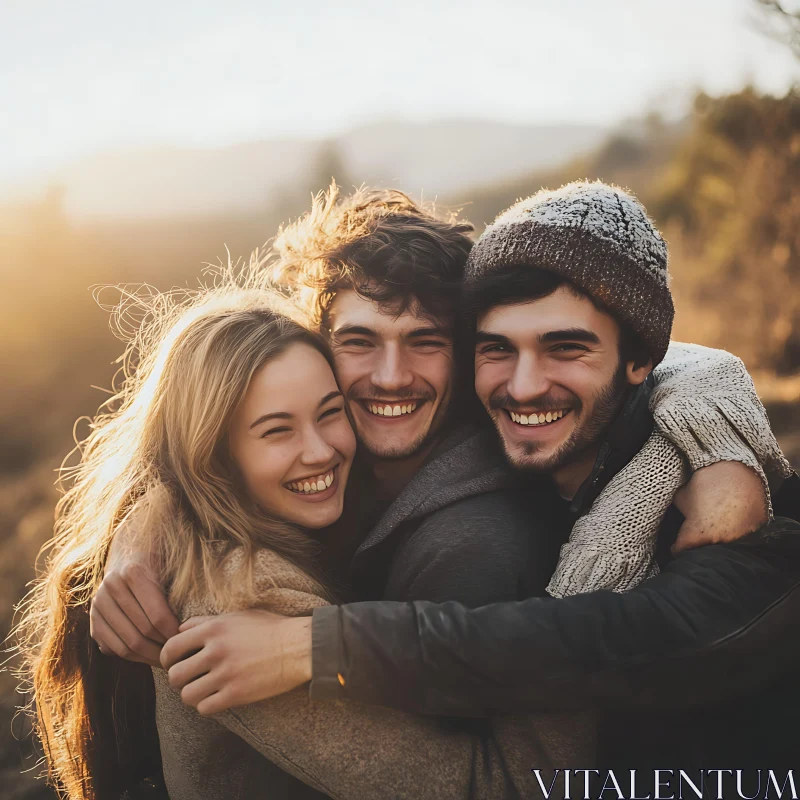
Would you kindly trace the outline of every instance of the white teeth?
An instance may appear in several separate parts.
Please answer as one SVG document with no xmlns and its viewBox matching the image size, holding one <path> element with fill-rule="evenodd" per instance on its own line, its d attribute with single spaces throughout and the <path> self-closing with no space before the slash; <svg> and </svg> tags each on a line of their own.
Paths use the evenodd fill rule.
<svg viewBox="0 0 800 800">
<path fill-rule="evenodd" d="M 408 405 L 399 405 L 392 406 L 390 405 L 382 406 L 370 405 L 368 408 L 372 414 L 390 417 L 395 417 L 411 413 L 416 410 L 417 406 L 416 404 L 410 404 Z"/>
<path fill-rule="evenodd" d="M 334 481 L 334 472 L 332 471 L 325 475 L 317 476 L 301 482 L 291 482 L 286 486 L 297 493 L 310 494 L 314 494 L 318 492 L 323 491 L 331 486 Z"/>
<path fill-rule="evenodd" d="M 535 425 L 544 424 L 556 421 L 564 416 L 564 409 L 557 411 L 553 411 L 541 414 L 521 415 L 514 412 L 509 412 L 511 417 L 514 422 L 523 425 Z"/>
</svg>

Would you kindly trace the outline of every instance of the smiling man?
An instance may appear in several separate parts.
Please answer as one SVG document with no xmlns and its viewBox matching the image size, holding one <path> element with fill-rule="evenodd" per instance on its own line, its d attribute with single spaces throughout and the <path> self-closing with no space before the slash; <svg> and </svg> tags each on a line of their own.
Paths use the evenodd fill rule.
<svg viewBox="0 0 800 800">
<path fill-rule="evenodd" d="M 623 337 L 615 320 L 571 284 L 562 282 L 554 273 L 539 271 L 528 274 L 526 284 L 514 279 L 513 303 L 494 305 L 480 315 L 476 336 L 475 389 L 498 430 L 510 463 L 517 468 L 550 475 L 562 496 L 571 498 L 588 475 L 598 455 L 597 444 L 619 412 L 629 388 L 641 385 L 652 370 L 652 358 L 630 332 Z M 498 300 L 496 290 L 486 302 Z M 638 344 L 639 358 L 634 351 Z"/>
<path fill-rule="evenodd" d="M 404 311 L 398 299 L 388 311 L 353 288 L 338 291 L 328 311 L 328 331 L 336 365 L 337 377 L 348 401 L 353 424 L 362 447 L 370 454 L 373 467 L 385 480 L 388 473 L 394 473 L 392 483 L 407 479 L 426 457 L 443 427 L 449 410 L 454 376 L 453 351 L 453 309 L 440 312 L 440 316 L 430 316 L 415 297 Z M 378 283 L 373 281 L 367 284 L 367 292 L 371 292 Z"/>
</svg>

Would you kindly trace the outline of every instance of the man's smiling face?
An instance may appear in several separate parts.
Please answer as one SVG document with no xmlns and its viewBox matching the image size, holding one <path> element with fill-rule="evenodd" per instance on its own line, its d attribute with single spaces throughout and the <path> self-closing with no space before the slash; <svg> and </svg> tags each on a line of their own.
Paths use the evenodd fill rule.
<svg viewBox="0 0 800 800">
<path fill-rule="evenodd" d="M 400 314 L 362 297 L 353 290 L 340 290 L 336 295 L 328 311 L 328 323 L 338 382 L 348 403 L 358 439 L 367 451 L 377 458 L 398 459 L 413 455 L 429 444 L 441 426 L 451 399 L 454 368 L 451 321 L 432 318 L 423 314 L 416 303 Z"/>
<path fill-rule="evenodd" d="M 556 474 L 582 461 L 593 461 L 597 447 L 623 402 L 628 386 L 643 382 L 650 366 L 635 368 L 632 362 L 622 362 L 620 356 L 620 327 L 610 315 L 600 310 L 587 298 L 563 285 L 546 297 L 517 304 L 494 306 L 478 318 L 475 360 L 475 385 L 478 396 L 494 422 L 509 460 L 515 467 Z"/>
</svg>

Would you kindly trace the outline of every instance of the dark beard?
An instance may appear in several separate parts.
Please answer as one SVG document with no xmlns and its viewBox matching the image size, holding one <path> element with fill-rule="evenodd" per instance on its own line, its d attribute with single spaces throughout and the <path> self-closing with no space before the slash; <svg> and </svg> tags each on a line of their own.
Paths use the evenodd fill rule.
<svg viewBox="0 0 800 800">
<path fill-rule="evenodd" d="M 571 462 L 579 460 L 603 439 L 625 401 L 630 386 L 627 380 L 625 362 L 621 361 L 618 367 L 608 383 L 599 390 L 594 402 L 591 416 L 576 427 L 568 439 L 547 461 L 538 463 L 527 463 L 514 456 L 503 441 L 506 458 L 515 469 L 540 473 L 552 473 L 562 468 Z M 539 448 L 536 442 L 526 441 L 517 446 L 522 452 L 522 457 L 527 458 L 535 455 Z M 513 402 L 509 403 L 506 398 L 492 398 L 490 408 L 513 407 Z M 570 403 L 573 413 L 580 413 L 584 405 L 573 395 L 574 401 Z M 564 403 L 560 402 L 549 404 L 553 408 L 563 407 Z M 500 430 L 497 420 L 493 421 L 500 436 Z"/>
</svg>

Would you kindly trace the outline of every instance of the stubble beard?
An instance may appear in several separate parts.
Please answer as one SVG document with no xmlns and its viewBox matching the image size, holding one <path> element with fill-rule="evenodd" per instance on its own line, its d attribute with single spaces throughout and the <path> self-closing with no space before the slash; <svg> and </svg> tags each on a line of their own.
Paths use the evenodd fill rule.
<svg viewBox="0 0 800 800">
<path fill-rule="evenodd" d="M 374 458 L 385 460 L 399 460 L 412 457 L 425 448 L 429 440 L 429 432 L 425 431 L 415 440 L 410 445 L 393 447 L 389 445 L 371 444 L 369 440 L 362 436 L 359 436 L 359 440 L 364 450 Z"/>
<path fill-rule="evenodd" d="M 608 383 L 599 390 L 594 400 L 590 417 L 577 425 L 568 438 L 552 455 L 545 459 L 535 459 L 537 452 L 542 448 L 538 442 L 525 441 L 511 445 L 503 438 L 497 415 L 505 411 L 496 411 L 491 417 L 503 445 L 503 449 L 507 460 L 514 469 L 540 474 L 551 474 L 573 462 L 581 460 L 587 453 L 601 442 L 623 404 L 629 387 L 626 375 L 626 365 L 622 361 Z M 580 414 L 584 408 L 578 397 L 573 395 L 574 400 L 571 413 Z"/>
<path fill-rule="evenodd" d="M 373 458 L 385 460 L 400 460 L 413 457 L 429 446 L 442 427 L 443 421 L 447 408 L 448 398 L 445 397 L 427 427 L 413 441 L 394 446 L 376 441 L 372 441 L 365 435 L 358 424 L 356 414 L 350 413 L 359 446 Z M 349 403 L 360 403 L 364 400 L 375 399 L 376 403 L 380 399 L 360 396 L 347 399 Z M 408 397 L 403 398 L 401 393 L 399 400 L 419 397 L 419 393 L 415 394 L 409 393 Z M 435 402 L 436 395 L 423 397 L 428 402 Z"/>
</svg>

